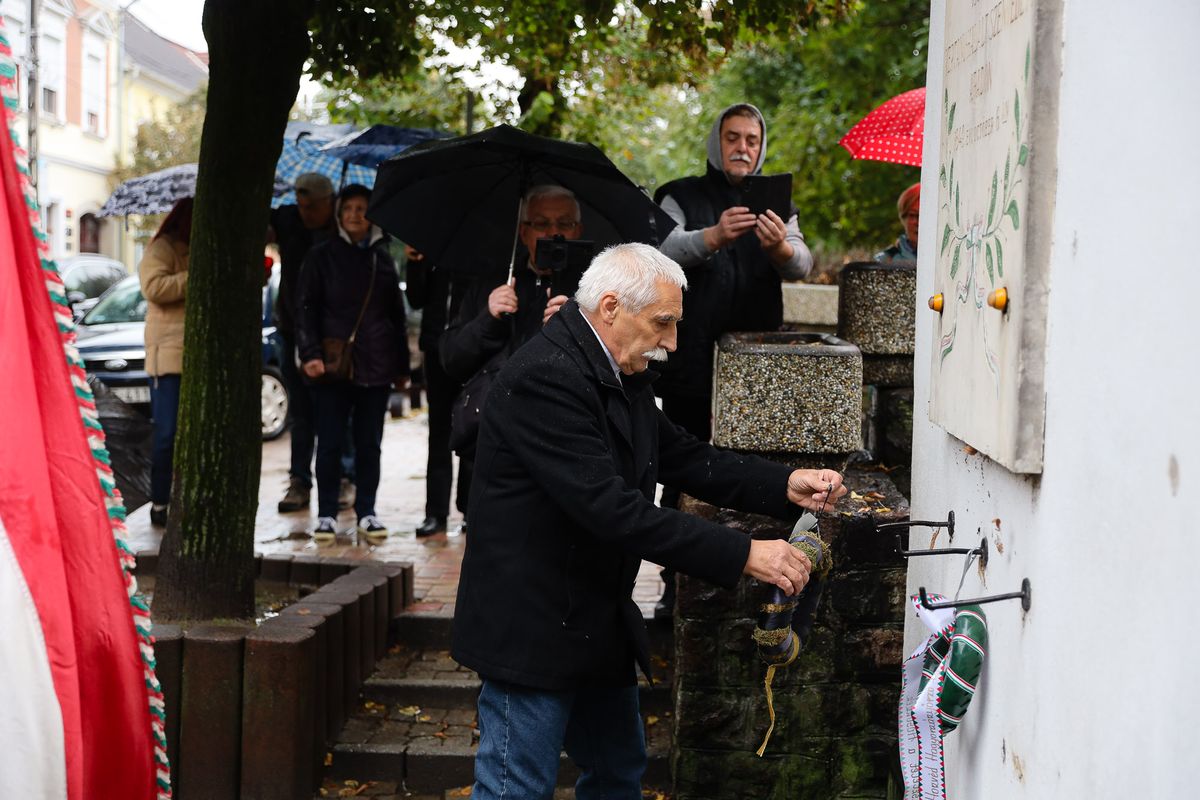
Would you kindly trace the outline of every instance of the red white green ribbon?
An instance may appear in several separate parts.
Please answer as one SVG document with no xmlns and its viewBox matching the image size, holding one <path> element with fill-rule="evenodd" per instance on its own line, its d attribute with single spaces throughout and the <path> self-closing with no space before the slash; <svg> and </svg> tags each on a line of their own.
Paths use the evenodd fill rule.
<svg viewBox="0 0 1200 800">
<path fill-rule="evenodd" d="M 958 726 L 977 687 L 987 647 L 987 630 L 986 617 L 978 605 L 931 610 L 921 604 L 916 594 L 911 599 L 918 616 L 931 631 L 931 635 L 903 664 L 901 699 L 899 709 L 899 745 L 906 800 L 946 800 L 943 737 Z M 943 595 L 931 594 L 928 598 L 935 603 L 947 600 Z"/>
</svg>

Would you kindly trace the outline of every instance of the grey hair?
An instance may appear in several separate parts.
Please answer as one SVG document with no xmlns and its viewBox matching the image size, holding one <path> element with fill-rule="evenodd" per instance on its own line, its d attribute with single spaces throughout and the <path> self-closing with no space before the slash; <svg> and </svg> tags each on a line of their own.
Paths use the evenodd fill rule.
<svg viewBox="0 0 1200 800">
<path fill-rule="evenodd" d="M 681 289 L 687 289 L 687 279 L 681 266 L 654 247 L 644 244 L 633 243 L 610 246 L 596 256 L 581 278 L 575 299 L 580 307 L 589 312 L 595 312 L 604 292 L 615 292 L 620 303 L 634 313 L 639 313 L 658 298 L 657 283 L 662 279 Z"/>
<path fill-rule="evenodd" d="M 546 198 L 566 198 L 571 200 L 575 209 L 575 221 L 579 222 L 581 218 L 581 208 L 574 192 L 564 186 L 553 184 L 540 184 L 528 190 L 522 200 L 521 209 L 521 219 L 526 220 L 529 205 L 535 200 Z"/>
</svg>

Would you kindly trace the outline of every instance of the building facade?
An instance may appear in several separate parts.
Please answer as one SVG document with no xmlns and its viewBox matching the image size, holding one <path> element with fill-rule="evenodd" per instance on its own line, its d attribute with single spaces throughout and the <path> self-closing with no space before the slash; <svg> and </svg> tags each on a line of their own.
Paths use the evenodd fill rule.
<svg viewBox="0 0 1200 800">
<path fill-rule="evenodd" d="M 89 252 L 111 256 L 133 268 L 139 255 L 134 236 L 121 219 L 105 219 L 96 215 L 114 187 L 114 171 L 119 163 L 130 163 L 138 124 L 161 119 L 171 105 L 188 96 L 207 80 L 206 57 L 160 37 L 112 0 L 36 0 L 38 115 L 36 150 L 36 178 L 43 225 L 49 237 L 52 254 L 58 259 Z M 0 11 L 18 68 L 18 87 L 22 112 L 17 123 L 22 145 L 27 145 L 31 30 L 30 0 L 0 0 Z"/>
<path fill-rule="evenodd" d="M 944 737 L 947 796 L 960 800 L 1196 797 L 1192 724 L 1200 712 L 1200 690 L 1189 677 L 1200 653 L 1189 611 L 1200 541 L 1191 528 L 1191 502 L 1200 492 L 1200 420 L 1191 404 L 1200 385 L 1194 368 L 1200 336 L 1193 305 L 1200 292 L 1200 274 L 1186 259 L 1194 245 L 1191 226 L 1200 214 L 1200 161 L 1186 144 L 1200 125 L 1200 76 L 1193 59 L 1200 6 L 1186 2 L 1157 3 L 1154 14 L 1134 14 L 1119 0 L 1006 0 L 985 3 L 933 0 L 931 11 L 917 305 L 912 518 L 931 521 L 956 512 L 955 548 L 989 542 L 988 566 L 964 571 L 963 556 L 911 559 L 908 588 L 977 597 L 1018 591 L 1030 581 L 1030 608 L 1017 599 L 984 605 L 990 642 L 975 694 L 957 730 Z M 935 421 L 939 401 L 970 413 L 977 406 L 961 389 L 1001 394 L 1009 380 L 1042 387 L 1017 395 L 1014 419 L 1039 422 L 999 433 L 1033 447 L 1010 467 L 988 455 L 988 427 L 1000 424 L 982 412 L 965 414 L 975 429 Z M 951 385 L 968 341 L 963 334 L 969 315 L 979 315 L 981 353 L 995 352 L 975 386 Z M 930 632 L 909 611 L 905 646 L 911 654 Z M 1017 347 L 1011 372 L 1005 366 L 1006 326 L 1023 326 L 1030 335 L 1008 343 Z M 910 542 L 915 548 L 946 547 L 948 536 L 921 529 Z M 1009 300 L 991 306 L 991 281 Z M 941 311 L 926 305 L 941 295 Z"/>
</svg>

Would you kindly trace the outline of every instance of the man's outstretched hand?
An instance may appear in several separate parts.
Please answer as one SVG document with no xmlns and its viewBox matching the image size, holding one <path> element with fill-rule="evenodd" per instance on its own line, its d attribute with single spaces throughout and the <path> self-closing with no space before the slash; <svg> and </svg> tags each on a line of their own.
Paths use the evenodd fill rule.
<svg viewBox="0 0 1200 800">
<path fill-rule="evenodd" d="M 807 583 L 812 566 L 807 556 L 784 540 L 751 540 L 750 553 L 742 572 L 763 582 L 777 586 L 788 596 L 798 595 Z"/>
<path fill-rule="evenodd" d="M 838 472 L 828 469 L 796 469 L 789 477 L 787 487 L 787 496 L 789 501 L 806 509 L 814 512 L 834 506 L 838 500 L 847 493 L 842 477 Z"/>
</svg>

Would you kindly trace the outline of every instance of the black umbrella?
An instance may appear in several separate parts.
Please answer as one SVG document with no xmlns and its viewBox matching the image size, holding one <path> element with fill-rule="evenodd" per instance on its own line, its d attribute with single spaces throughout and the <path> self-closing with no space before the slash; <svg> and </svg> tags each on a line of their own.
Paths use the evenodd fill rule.
<svg viewBox="0 0 1200 800">
<path fill-rule="evenodd" d="M 515 257 L 515 232 L 521 196 L 538 184 L 557 184 L 572 190 L 581 204 L 584 237 L 601 246 L 625 242 L 660 243 L 676 223 L 593 145 L 545 138 L 502 125 L 468 136 L 420 143 L 381 164 L 367 214 L 371 220 L 441 265 L 462 271 L 492 272 L 507 263 L 510 271 Z"/>
</svg>

